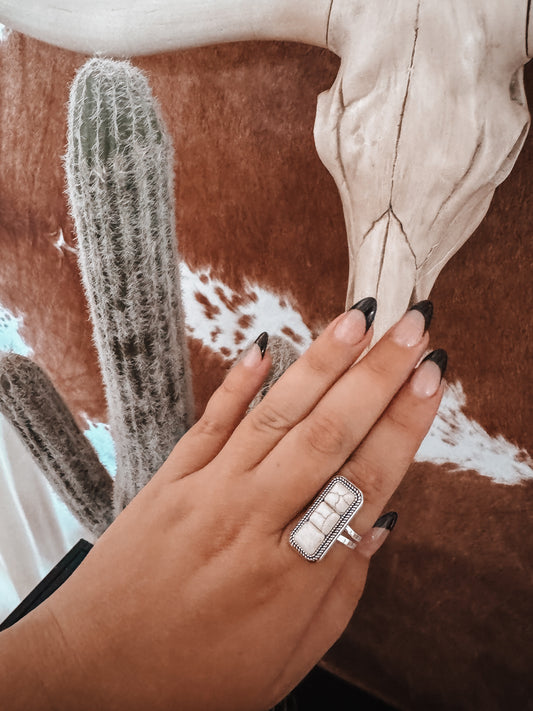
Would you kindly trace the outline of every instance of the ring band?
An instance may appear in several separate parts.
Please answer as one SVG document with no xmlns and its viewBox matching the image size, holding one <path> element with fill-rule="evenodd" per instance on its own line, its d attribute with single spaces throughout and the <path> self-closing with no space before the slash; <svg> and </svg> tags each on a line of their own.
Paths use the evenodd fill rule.
<svg viewBox="0 0 533 711">
<path fill-rule="evenodd" d="M 351 549 L 355 549 L 357 547 L 357 543 L 351 539 L 346 537 L 342 534 L 339 534 L 336 540 L 342 543 Z"/>
<path fill-rule="evenodd" d="M 290 535 L 290 545 L 307 560 L 313 562 L 320 560 L 324 557 L 334 543 L 338 541 L 353 549 L 362 538 L 348 524 L 363 504 L 363 494 L 361 490 L 344 477 L 337 475 L 330 480 L 295 526 Z"/>
<path fill-rule="evenodd" d="M 354 541 L 355 543 L 359 543 L 361 540 L 361 536 L 356 532 L 348 525 L 346 525 L 345 530 Z"/>
</svg>

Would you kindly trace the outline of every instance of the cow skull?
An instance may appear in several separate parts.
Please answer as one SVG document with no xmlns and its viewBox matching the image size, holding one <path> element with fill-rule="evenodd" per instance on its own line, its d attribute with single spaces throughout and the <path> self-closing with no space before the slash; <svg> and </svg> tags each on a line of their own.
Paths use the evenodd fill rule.
<svg viewBox="0 0 533 711">
<path fill-rule="evenodd" d="M 530 122 L 523 85 L 523 66 L 528 60 L 528 34 L 533 29 L 527 0 L 453 0 L 285 0 L 213 0 L 209 7 L 194 0 L 96 0 L 88 6 L 85 0 L 0 0 L 0 21 L 40 39 L 77 51 L 132 55 L 244 39 L 290 39 L 328 47 L 341 57 L 341 68 L 332 88 L 319 96 L 314 138 L 320 157 L 336 181 L 342 199 L 348 236 L 350 267 L 347 304 L 373 294 L 379 301 L 375 339 L 414 301 L 427 297 L 440 270 L 473 232 L 486 213 L 496 186 L 507 177 L 525 140 Z"/>
<path fill-rule="evenodd" d="M 439 271 L 470 236 L 484 217 L 497 185 L 507 177 L 524 142 L 530 124 L 523 84 L 523 65 L 527 60 L 525 36 L 526 4 L 467 0 L 384 0 L 361 3 L 345 0 L 334 0 L 327 43 L 343 60 L 333 88 L 319 96 L 314 137 L 320 157 L 336 181 L 342 199 L 347 229 L 350 259 L 347 305 L 369 294 L 378 298 L 379 308 L 375 338 L 397 319 L 411 302 L 427 298 Z"/>
</svg>

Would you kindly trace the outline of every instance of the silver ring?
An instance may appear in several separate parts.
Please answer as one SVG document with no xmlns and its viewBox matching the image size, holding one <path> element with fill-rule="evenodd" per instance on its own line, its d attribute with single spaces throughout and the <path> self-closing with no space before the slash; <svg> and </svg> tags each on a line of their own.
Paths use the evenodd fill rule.
<svg viewBox="0 0 533 711">
<path fill-rule="evenodd" d="M 344 477 L 339 475 L 332 478 L 316 498 L 296 525 L 290 535 L 290 545 L 307 560 L 313 562 L 320 560 L 324 557 L 334 543 L 338 541 L 353 549 L 362 538 L 348 524 L 363 504 L 363 494 L 361 490 Z"/>
<path fill-rule="evenodd" d="M 362 537 L 356 532 L 348 525 L 346 525 L 345 532 L 347 532 L 352 539 L 353 539 L 355 543 L 359 543 L 360 542 Z"/>
</svg>

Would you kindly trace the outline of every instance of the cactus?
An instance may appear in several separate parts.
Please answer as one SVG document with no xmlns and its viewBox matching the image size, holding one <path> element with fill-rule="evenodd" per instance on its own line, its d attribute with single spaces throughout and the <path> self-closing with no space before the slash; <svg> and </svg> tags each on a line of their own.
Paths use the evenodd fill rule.
<svg viewBox="0 0 533 711">
<path fill-rule="evenodd" d="M 26 357 L 12 353 L 1 353 L 0 358 L 0 411 L 17 430 L 51 485 L 59 494 L 75 517 L 97 537 L 113 521 L 113 481 L 99 460 L 96 453 L 75 422 L 70 412 L 48 377 L 39 366 Z"/>
<path fill-rule="evenodd" d="M 70 204 L 77 231 L 80 269 L 94 330 L 94 341 L 98 352 L 109 410 L 109 422 L 117 452 L 117 470 L 114 495 L 115 513 L 119 512 L 164 462 L 174 445 L 191 425 L 194 410 L 180 286 L 179 264 L 174 223 L 172 146 L 144 74 L 129 63 L 97 58 L 89 61 L 79 71 L 70 90 L 68 148 L 65 163 Z"/>
<path fill-rule="evenodd" d="M 46 374 L 27 358 L 13 354 L 0 355 L 0 411 L 13 423 L 50 482 L 82 524 L 98 536 L 165 461 L 174 445 L 192 424 L 194 409 L 184 321 L 174 220 L 172 146 L 145 76 L 128 62 L 93 58 L 80 69 L 70 90 L 68 144 L 65 165 L 70 204 L 77 231 L 79 266 L 88 304 L 108 404 L 109 422 L 117 453 L 117 474 L 113 482 Z M 284 339 L 274 337 L 269 345 L 275 362 L 255 405 L 297 356 L 295 349 Z"/>
<path fill-rule="evenodd" d="M 46 374 L 37 365 L 21 355 L 9 354 L 0 355 L 0 411 L 10 420 L 54 488 L 81 523 L 98 536 L 164 462 L 176 442 L 192 424 L 194 409 L 180 286 L 179 265 L 174 224 L 172 147 L 145 76 L 129 63 L 93 58 L 81 68 L 72 84 L 69 107 L 68 147 L 65 162 L 70 203 L 77 230 L 79 265 L 93 326 L 93 335 L 104 381 L 111 430 L 117 451 L 117 471 L 114 483 Z"/>
</svg>

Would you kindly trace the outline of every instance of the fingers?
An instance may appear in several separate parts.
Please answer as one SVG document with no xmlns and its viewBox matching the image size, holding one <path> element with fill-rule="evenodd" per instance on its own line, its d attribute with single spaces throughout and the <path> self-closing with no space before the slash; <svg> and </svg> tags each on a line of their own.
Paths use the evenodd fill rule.
<svg viewBox="0 0 533 711">
<path fill-rule="evenodd" d="M 370 327 L 376 311 L 376 299 L 370 298 L 358 302 L 353 308 L 336 318 L 297 361 L 290 367 L 266 396 L 242 422 L 238 427 L 221 454 L 222 458 L 229 463 L 239 461 L 241 467 L 249 469 L 262 460 L 293 426 L 303 419 L 344 372 L 350 367 L 369 344 L 371 336 Z"/>
<path fill-rule="evenodd" d="M 266 350 L 269 334 L 262 333 L 243 358 L 236 363 L 228 373 L 224 381 L 211 397 L 201 418 L 180 440 L 159 472 L 157 477 L 168 476 L 174 481 L 207 465 L 220 451 L 244 415 L 250 403 L 257 393 L 265 379 L 271 366 L 270 356 Z"/>
<path fill-rule="evenodd" d="M 415 309 L 408 312 L 369 352 L 362 360 L 347 371 L 317 404 L 312 413 L 291 430 L 258 467 L 257 476 L 262 482 L 261 491 L 266 491 L 267 496 L 277 497 L 278 509 L 285 520 L 290 520 L 313 498 L 334 473 L 338 471 L 375 424 L 412 371 L 427 345 L 426 321 L 422 313 Z M 386 445 L 386 452 L 393 456 L 391 445 Z M 280 491 L 287 492 L 282 497 Z"/>
</svg>

